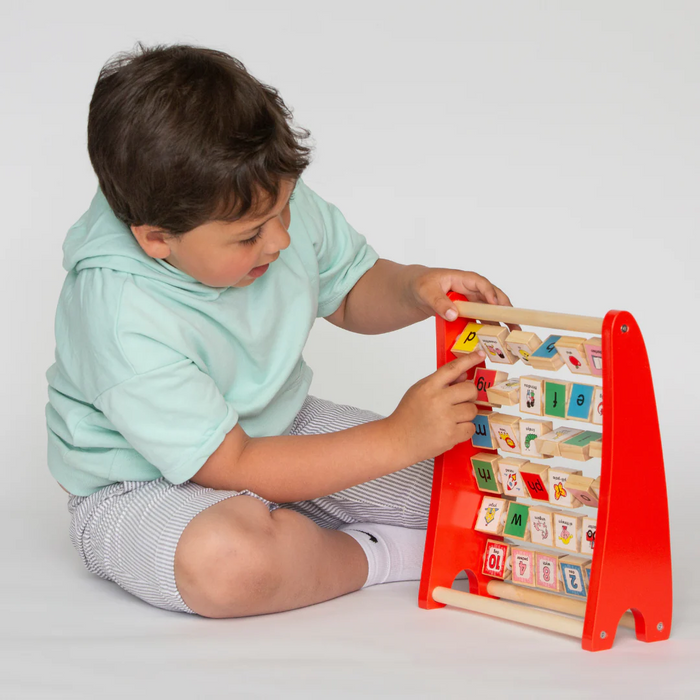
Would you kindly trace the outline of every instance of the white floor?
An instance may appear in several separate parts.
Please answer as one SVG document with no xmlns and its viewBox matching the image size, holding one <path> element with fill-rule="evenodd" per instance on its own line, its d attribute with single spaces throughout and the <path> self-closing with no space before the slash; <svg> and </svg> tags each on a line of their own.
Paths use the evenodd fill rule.
<svg viewBox="0 0 700 700">
<path fill-rule="evenodd" d="M 2 622 L 0 629 L 0 698 L 11 700 L 29 698 L 189 698 L 206 697 L 420 698 L 505 697 L 517 692 L 528 698 L 696 698 L 700 690 L 700 624 L 693 580 L 698 572 L 692 557 L 679 555 L 697 551 L 690 529 L 674 522 L 675 614 L 671 640 L 649 645 L 637 641 L 629 630 L 620 629 L 612 651 L 593 654 L 583 651 L 575 640 L 450 608 L 426 612 L 417 606 L 418 581 L 373 587 L 326 603 L 287 613 L 234 620 L 211 620 L 154 609 L 84 570 L 67 537 L 68 516 L 62 492 L 49 491 L 32 514 L 11 504 L 3 511 Z"/>
</svg>

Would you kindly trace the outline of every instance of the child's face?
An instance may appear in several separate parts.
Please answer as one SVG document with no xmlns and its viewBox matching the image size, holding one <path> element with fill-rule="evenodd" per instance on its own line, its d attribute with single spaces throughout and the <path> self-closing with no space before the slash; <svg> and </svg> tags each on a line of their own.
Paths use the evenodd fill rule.
<svg viewBox="0 0 700 700">
<path fill-rule="evenodd" d="M 279 252 L 290 245 L 288 230 L 291 220 L 289 202 L 296 180 L 282 180 L 279 199 L 265 216 L 252 218 L 246 217 L 235 222 L 208 222 L 178 237 L 168 237 L 157 229 L 146 225 L 130 227 L 143 250 L 151 257 L 162 259 L 204 284 L 213 287 L 246 287 L 253 283 L 255 279 L 265 273 L 268 264 L 273 263 L 279 256 Z"/>
</svg>

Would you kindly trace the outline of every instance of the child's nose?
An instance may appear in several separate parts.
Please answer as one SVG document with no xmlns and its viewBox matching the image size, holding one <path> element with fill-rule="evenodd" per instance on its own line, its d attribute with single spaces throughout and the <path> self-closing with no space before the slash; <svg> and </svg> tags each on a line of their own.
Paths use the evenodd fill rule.
<svg viewBox="0 0 700 700">
<path fill-rule="evenodd" d="M 268 253 L 273 254 L 280 250 L 286 249 L 290 244 L 291 240 L 288 232 L 281 220 L 276 220 L 270 236 L 268 238 Z"/>
</svg>

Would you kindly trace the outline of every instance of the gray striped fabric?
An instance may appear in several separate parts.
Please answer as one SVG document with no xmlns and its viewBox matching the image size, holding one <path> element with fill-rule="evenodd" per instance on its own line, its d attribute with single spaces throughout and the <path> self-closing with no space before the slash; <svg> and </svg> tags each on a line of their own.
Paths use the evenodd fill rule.
<svg viewBox="0 0 700 700">
<path fill-rule="evenodd" d="M 413 528 L 426 528 L 432 483 L 433 463 L 432 458 L 391 474 L 318 499 L 281 504 L 273 503 L 249 491 L 227 491 L 210 489 L 190 482 L 175 485 L 162 478 L 154 481 L 115 483 L 87 497 L 69 496 L 68 507 L 71 514 L 70 538 L 88 570 L 99 577 L 112 581 L 147 603 L 167 610 L 194 613 L 183 601 L 177 589 L 174 574 L 175 549 L 185 527 L 200 512 L 224 499 L 243 494 L 255 497 L 267 504 L 271 511 L 280 508 L 294 510 L 308 517 L 322 527 L 336 529 L 346 524 L 366 522 L 387 524 Z M 373 412 L 309 396 L 289 429 L 292 436 L 335 432 L 383 417 Z"/>
</svg>

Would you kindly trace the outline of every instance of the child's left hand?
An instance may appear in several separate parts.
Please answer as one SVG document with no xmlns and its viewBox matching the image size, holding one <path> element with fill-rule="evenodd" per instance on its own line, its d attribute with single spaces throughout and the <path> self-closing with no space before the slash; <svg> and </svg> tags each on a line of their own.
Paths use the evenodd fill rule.
<svg viewBox="0 0 700 700">
<path fill-rule="evenodd" d="M 512 306 L 508 296 L 499 288 L 494 285 L 486 278 L 476 273 L 452 269 L 436 268 L 426 268 L 414 277 L 411 285 L 415 303 L 427 316 L 436 314 L 448 321 L 456 320 L 458 314 L 456 306 L 447 296 L 448 292 L 453 291 L 467 296 L 469 301 L 507 306 Z M 518 329 L 519 325 L 507 324 L 511 330 Z"/>
</svg>

